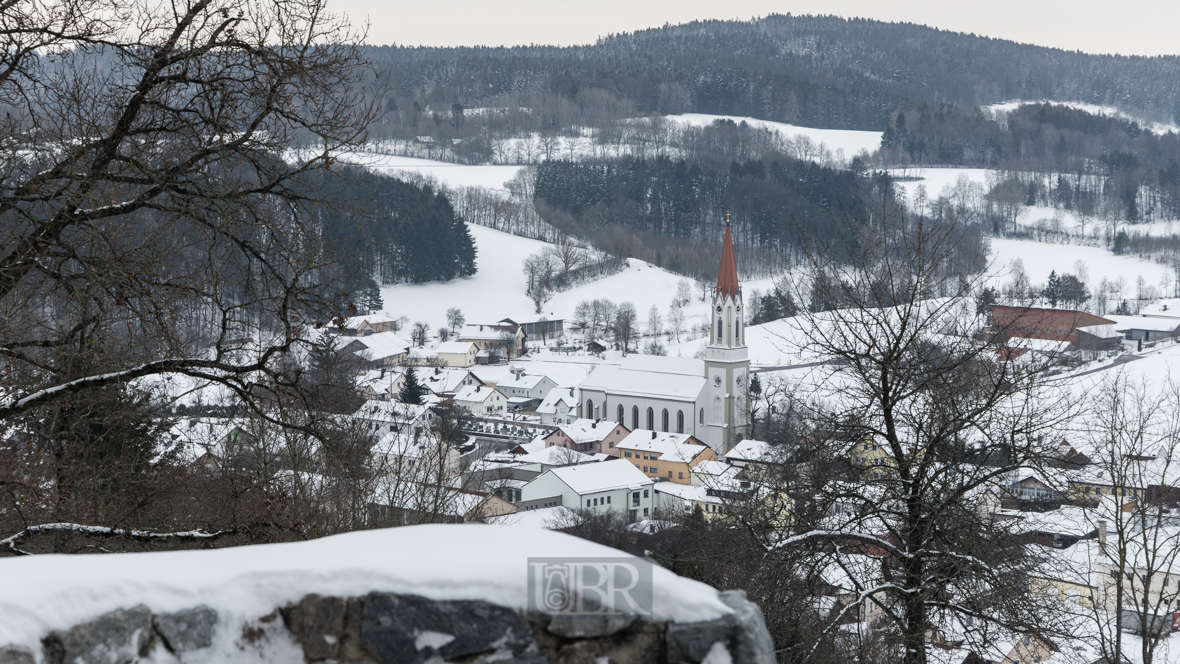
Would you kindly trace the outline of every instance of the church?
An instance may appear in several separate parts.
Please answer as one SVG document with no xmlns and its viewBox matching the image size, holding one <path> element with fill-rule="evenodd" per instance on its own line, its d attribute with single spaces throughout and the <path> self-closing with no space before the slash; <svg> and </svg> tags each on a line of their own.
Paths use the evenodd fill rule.
<svg viewBox="0 0 1180 664">
<path fill-rule="evenodd" d="M 748 350 L 744 342 L 743 299 L 735 262 L 730 228 L 727 222 L 719 271 L 710 309 L 710 334 L 705 360 L 629 354 L 618 366 L 602 366 L 593 371 L 579 384 L 580 398 L 578 409 L 580 417 L 615 421 L 632 430 L 641 429 L 691 434 L 719 454 L 726 452 L 749 434 L 748 378 L 749 374 Z"/>
</svg>

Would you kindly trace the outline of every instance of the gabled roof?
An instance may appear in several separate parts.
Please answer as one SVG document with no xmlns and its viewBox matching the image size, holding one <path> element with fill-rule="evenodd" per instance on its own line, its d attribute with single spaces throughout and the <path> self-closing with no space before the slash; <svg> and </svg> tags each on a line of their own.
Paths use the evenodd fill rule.
<svg viewBox="0 0 1180 664">
<path fill-rule="evenodd" d="M 656 482 L 623 458 L 614 460 L 552 469 L 546 472 L 552 473 L 578 495 L 622 489 L 631 489 L 653 484 Z"/>
<path fill-rule="evenodd" d="M 472 386 L 465 386 L 455 393 L 454 400 L 458 401 L 477 402 L 483 402 L 497 392 L 496 388 L 478 385 Z"/>
<path fill-rule="evenodd" d="M 388 331 L 361 337 L 338 337 L 336 343 L 339 348 L 347 347 L 355 343 L 363 345 L 371 355 L 373 360 L 406 353 L 411 344 L 398 336 L 396 332 Z"/>
<path fill-rule="evenodd" d="M 557 407 L 559 403 L 563 404 L 564 408 L 562 412 L 573 408 L 576 401 L 575 397 L 571 396 L 572 389 L 568 389 L 554 388 L 548 392 L 541 404 L 536 410 L 537 413 L 548 414 L 555 414 L 559 411 Z"/>
<path fill-rule="evenodd" d="M 471 341 L 466 342 L 460 341 L 441 342 L 436 349 L 437 353 L 458 354 L 468 354 L 474 345 Z"/>
<path fill-rule="evenodd" d="M 725 296 L 736 296 L 740 288 L 736 268 L 730 226 L 727 221 L 725 232 L 716 288 L 716 292 Z"/>
<path fill-rule="evenodd" d="M 767 454 L 771 449 L 771 445 L 767 442 L 755 440 L 743 440 L 736 445 L 724 455 L 727 460 L 734 460 L 752 462 L 764 461 Z"/>
<path fill-rule="evenodd" d="M 1114 315 L 1110 316 L 1114 320 L 1114 331 L 1139 330 L 1165 332 L 1173 333 L 1180 328 L 1180 319 L 1176 318 L 1153 317 L 1147 316 L 1127 316 Z"/>
<path fill-rule="evenodd" d="M 659 460 L 664 461 L 689 463 L 709 448 L 703 444 L 690 442 L 696 440 L 690 434 L 664 433 L 641 429 L 633 432 L 616 445 L 621 449 L 636 450 L 642 452 L 654 452 L 660 455 Z"/>
<path fill-rule="evenodd" d="M 620 425 L 612 421 L 587 419 L 575 419 L 571 424 L 560 425 L 558 429 L 574 442 L 581 444 L 588 444 L 602 441 Z"/>
<path fill-rule="evenodd" d="M 629 363 L 624 366 L 603 366 L 590 373 L 578 386 L 583 390 L 602 391 L 615 394 L 694 401 L 699 397 L 706 384 L 703 361 L 697 360 L 684 360 L 653 356 L 632 356 L 638 358 L 668 360 L 673 362 Z M 699 362 L 699 371 L 691 374 L 684 371 L 688 367 Z M 656 370 L 663 367 L 668 373 Z"/>
</svg>

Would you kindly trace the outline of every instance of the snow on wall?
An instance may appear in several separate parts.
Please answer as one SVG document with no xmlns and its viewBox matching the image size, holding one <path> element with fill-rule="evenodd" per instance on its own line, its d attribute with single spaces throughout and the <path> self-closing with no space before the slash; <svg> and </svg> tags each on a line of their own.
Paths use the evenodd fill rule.
<svg viewBox="0 0 1180 664">
<path fill-rule="evenodd" d="M 17 643 L 39 651 L 41 637 L 52 630 L 64 629 L 117 609 L 146 604 L 154 613 L 178 611 L 203 603 L 216 610 L 225 624 L 246 623 L 310 593 L 339 596 L 360 596 L 372 591 L 413 594 L 436 600 L 473 599 L 517 609 L 527 609 L 528 557 L 630 557 L 622 552 L 565 534 L 521 526 L 463 524 L 417 526 L 349 533 L 306 542 L 246 546 L 210 550 L 94 555 L 45 555 L 0 559 L 0 579 L 4 579 L 0 605 L 0 646 Z M 731 613 L 715 589 L 656 567 L 653 575 L 654 593 L 653 621 L 692 622 L 717 619 Z"/>
</svg>

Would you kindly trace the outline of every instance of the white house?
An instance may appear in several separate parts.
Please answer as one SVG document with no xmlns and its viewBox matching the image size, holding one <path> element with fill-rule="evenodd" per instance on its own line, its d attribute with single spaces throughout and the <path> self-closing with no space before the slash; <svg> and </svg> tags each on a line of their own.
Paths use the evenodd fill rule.
<svg viewBox="0 0 1180 664">
<path fill-rule="evenodd" d="M 511 371 L 511 378 L 497 382 L 497 388 L 507 397 L 514 406 L 528 407 L 540 405 L 547 395 L 557 387 L 557 383 L 547 376 L 536 374 L 528 374 L 524 372 L 523 368 L 513 367 Z"/>
<path fill-rule="evenodd" d="M 437 357 L 441 364 L 448 367 L 457 367 L 466 368 L 474 365 L 476 361 L 476 355 L 479 349 L 473 342 L 452 341 L 440 343 L 436 349 Z"/>
<path fill-rule="evenodd" d="M 555 468 L 548 470 L 522 488 L 520 509 L 532 509 L 554 503 L 573 509 L 586 509 L 597 513 L 616 512 L 626 514 L 630 522 L 651 517 L 655 508 L 654 481 L 625 460 L 615 460 Z"/>
<path fill-rule="evenodd" d="M 366 360 L 376 367 L 392 365 L 399 363 L 405 360 L 412 345 L 391 331 L 373 333 L 362 337 L 337 337 L 336 344 L 341 353 L 353 353 Z"/>
<path fill-rule="evenodd" d="M 577 417 L 577 399 L 574 388 L 567 389 L 554 389 L 549 392 L 535 411 L 540 417 L 542 424 L 547 425 L 571 424 Z"/>
<path fill-rule="evenodd" d="M 508 400 L 497 388 L 480 385 L 462 387 L 454 396 L 455 405 L 466 408 L 474 415 L 484 417 L 503 417 L 507 411 Z"/>
<path fill-rule="evenodd" d="M 610 419 L 631 428 L 690 434 L 722 454 L 749 433 L 748 377 L 749 373 L 748 350 L 744 342 L 743 297 L 737 275 L 730 228 L 727 224 L 718 278 L 712 300 L 709 344 L 705 347 L 706 359 L 702 360 L 639 355 L 627 356 L 619 366 L 600 367 L 589 374 L 580 384 L 579 416 L 591 419 Z"/>
</svg>

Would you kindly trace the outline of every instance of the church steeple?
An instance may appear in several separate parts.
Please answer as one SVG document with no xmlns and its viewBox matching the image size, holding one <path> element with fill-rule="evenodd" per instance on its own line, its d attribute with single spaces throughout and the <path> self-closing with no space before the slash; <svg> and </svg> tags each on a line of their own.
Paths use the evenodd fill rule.
<svg viewBox="0 0 1180 664">
<path fill-rule="evenodd" d="M 727 212 L 727 221 L 723 243 L 723 247 L 716 287 L 716 292 L 723 297 L 735 297 L 740 289 L 733 250 L 731 230 Z"/>
<path fill-rule="evenodd" d="M 748 382 L 749 369 L 748 350 L 745 343 L 743 298 L 737 272 L 728 213 L 717 282 L 710 309 L 710 338 L 706 350 L 705 370 L 707 382 L 705 397 L 708 408 L 701 408 L 700 419 L 706 425 L 705 442 L 719 452 L 727 451 L 747 434 L 749 429 Z"/>
</svg>

